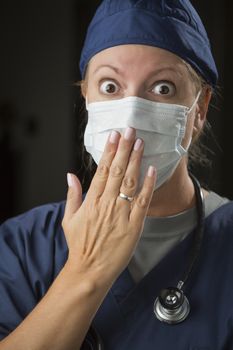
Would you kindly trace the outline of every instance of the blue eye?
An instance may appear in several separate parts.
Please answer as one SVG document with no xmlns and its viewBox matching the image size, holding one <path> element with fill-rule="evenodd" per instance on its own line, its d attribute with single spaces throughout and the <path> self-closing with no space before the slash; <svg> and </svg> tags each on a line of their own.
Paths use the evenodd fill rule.
<svg viewBox="0 0 233 350">
<path fill-rule="evenodd" d="M 119 86 L 113 81 L 109 80 L 107 81 L 103 81 L 105 82 L 101 83 L 100 87 L 100 91 L 105 94 L 114 94 L 118 92 L 119 90 Z"/>
<path fill-rule="evenodd" d="M 153 92 L 157 95 L 173 96 L 175 93 L 176 89 L 173 83 L 168 82 L 164 81 L 163 81 L 156 83 L 153 88 L 152 91 Z"/>
</svg>

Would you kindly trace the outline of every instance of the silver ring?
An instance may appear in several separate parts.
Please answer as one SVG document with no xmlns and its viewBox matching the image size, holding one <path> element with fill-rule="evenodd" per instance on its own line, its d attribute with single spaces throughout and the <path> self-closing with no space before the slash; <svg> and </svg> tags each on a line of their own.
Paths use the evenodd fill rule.
<svg viewBox="0 0 233 350">
<path fill-rule="evenodd" d="M 120 198 L 128 201 L 131 202 L 133 201 L 134 197 L 130 197 L 121 192 L 120 192 L 119 196 Z"/>
</svg>

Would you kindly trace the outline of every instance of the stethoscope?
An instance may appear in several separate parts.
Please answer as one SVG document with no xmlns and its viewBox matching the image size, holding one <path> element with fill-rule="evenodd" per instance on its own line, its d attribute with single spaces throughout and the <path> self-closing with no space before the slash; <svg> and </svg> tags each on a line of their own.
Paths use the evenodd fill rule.
<svg viewBox="0 0 233 350">
<path fill-rule="evenodd" d="M 162 289 L 155 301 L 153 309 L 155 315 L 158 320 L 168 324 L 174 325 L 184 321 L 188 317 L 190 310 L 190 305 L 188 300 L 184 293 L 184 288 L 191 274 L 198 259 L 200 252 L 204 229 L 205 210 L 204 206 L 203 195 L 199 181 L 191 174 L 190 174 L 194 187 L 195 191 L 197 215 L 197 225 L 194 234 L 194 241 L 191 250 L 189 263 L 183 277 L 178 283 L 176 287 L 170 287 Z M 103 350 L 104 348 L 103 342 L 100 336 L 94 327 L 91 326 L 80 350 Z"/>
</svg>

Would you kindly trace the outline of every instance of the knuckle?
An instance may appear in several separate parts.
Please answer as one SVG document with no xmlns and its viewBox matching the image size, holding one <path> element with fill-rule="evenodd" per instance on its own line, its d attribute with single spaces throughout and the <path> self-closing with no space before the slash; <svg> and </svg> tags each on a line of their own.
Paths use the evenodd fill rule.
<svg viewBox="0 0 233 350">
<path fill-rule="evenodd" d="M 145 209 L 148 205 L 149 200 L 148 199 L 147 197 L 143 196 L 139 196 L 137 199 L 136 204 L 137 202 L 138 207 Z"/>
<path fill-rule="evenodd" d="M 139 160 L 139 153 L 137 152 L 132 152 L 130 159 L 130 162 L 133 166 L 136 162 L 137 164 Z"/>
<path fill-rule="evenodd" d="M 109 167 L 104 163 L 100 163 L 97 169 L 97 174 L 99 177 L 103 177 L 104 178 L 108 176 L 109 172 Z"/>
<path fill-rule="evenodd" d="M 111 170 L 111 175 L 114 177 L 121 177 L 124 171 L 123 172 L 123 168 L 118 165 L 114 165 L 112 166 L 110 172 Z"/>
<path fill-rule="evenodd" d="M 123 186 L 128 189 L 135 189 L 136 185 L 136 180 L 134 178 L 127 176 L 126 176 L 123 181 Z"/>
<path fill-rule="evenodd" d="M 111 159 L 115 156 L 116 152 L 116 149 L 111 149 L 113 148 L 109 149 L 107 154 L 107 158 Z"/>
</svg>

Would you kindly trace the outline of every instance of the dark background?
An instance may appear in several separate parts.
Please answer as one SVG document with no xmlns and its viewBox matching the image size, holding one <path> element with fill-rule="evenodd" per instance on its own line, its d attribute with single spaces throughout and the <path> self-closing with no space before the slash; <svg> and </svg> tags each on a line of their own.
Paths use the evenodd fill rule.
<svg viewBox="0 0 233 350">
<path fill-rule="evenodd" d="M 63 200 L 66 194 L 66 171 L 76 171 L 80 165 L 80 148 L 75 130 L 80 117 L 74 112 L 74 106 L 79 100 L 79 90 L 72 84 L 79 79 L 78 60 L 88 23 L 100 1 L 74 0 L 64 1 L 56 0 L 20 0 L 5 0 L 0 3 L 0 200 L 0 221 L 36 206 L 48 202 Z M 192 2 L 202 18 L 209 35 L 220 76 L 218 89 L 209 112 L 209 117 L 218 145 L 214 141 L 208 140 L 209 145 L 214 151 L 213 159 L 214 163 L 213 170 L 208 172 L 208 180 L 212 189 L 229 198 L 233 198 L 232 133 L 233 104 L 232 89 L 233 82 L 232 25 L 233 13 L 230 1 L 204 0 L 193 0 Z"/>
</svg>

